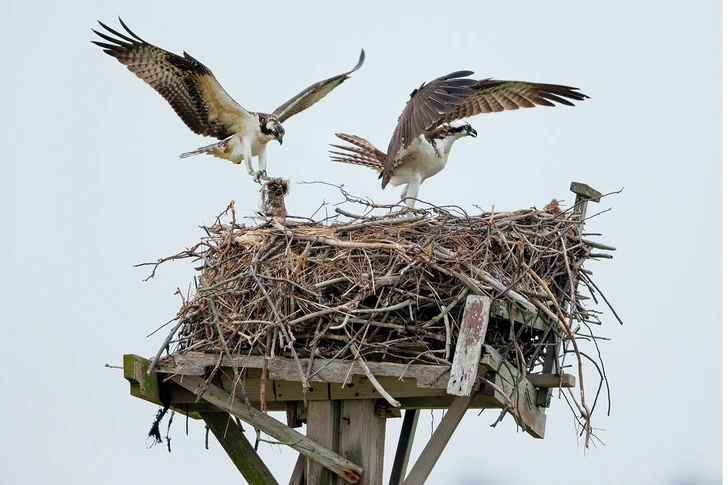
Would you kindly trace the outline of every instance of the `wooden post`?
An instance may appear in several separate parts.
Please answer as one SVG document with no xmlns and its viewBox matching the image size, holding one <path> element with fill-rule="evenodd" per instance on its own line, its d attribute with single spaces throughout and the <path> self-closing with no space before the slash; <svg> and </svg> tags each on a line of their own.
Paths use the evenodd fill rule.
<svg viewBox="0 0 728 485">
<path fill-rule="evenodd" d="M 341 409 L 341 401 L 324 400 L 326 401 L 309 401 L 307 410 L 306 433 L 307 437 L 335 453 L 339 453 L 338 440 L 340 431 L 339 424 Z M 320 464 L 308 458 L 305 469 L 305 485 L 332 485 L 334 482 L 332 473 Z"/>
<path fill-rule="evenodd" d="M 420 412 L 420 409 L 407 409 L 403 421 L 397 448 L 395 455 L 390 478 L 389 485 L 402 485 L 405 476 L 415 434 Z"/>
<path fill-rule="evenodd" d="M 592 201 L 596 203 L 600 202 L 602 194 L 586 184 L 575 182 L 571 182 L 570 191 L 576 195 L 576 198 L 574 206 L 574 213 L 579 215 L 581 222 L 579 226 L 579 237 L 583 230 L 583 226 L 587 211 L 588 202 Z"/>
<path fill-rule="evenodd" d="M 237 425 L 227 413 L 217 412 L 201 412 L 200 415 L 242 475 L 249 485 L 279 485 L 274 477 Z"/>
<path fill-rule="evenodd" d="M 383 481 L 384 455 L 385 442 L 386 420 L 375 413 L 377 401 L 373 399 L 362 399 L 360 400 L 347 400 L 341 401 L 340 439 L 339 452 L 346 458 L 360 465 L 363 469 L 360 485 L 382 485 Z"/>
<path fill-rule="evenodd" d="M 592 201 L 596 203 L 600 202 L 602 194 L 589 186 L 589 185 L 577 182 L 571 182 L 570 191 L 576 194 L 573 213 L 578 216 L 580 222 L 578 225 L 578 237 L 583 233 L 584 221 L 586 217 L 588 202 Z M 554 375 L 561 373 L 558 363 L 560 352 L 558 346 L 558 340 L 553 330 L 547 334 L 544 340 L 546 347 L 546 353 L 542 373 Z M 552 394 L 551 388 L 541 388 L 538 392 L 536 401 L 536 405 L 549 408 Z"/>
</svg>

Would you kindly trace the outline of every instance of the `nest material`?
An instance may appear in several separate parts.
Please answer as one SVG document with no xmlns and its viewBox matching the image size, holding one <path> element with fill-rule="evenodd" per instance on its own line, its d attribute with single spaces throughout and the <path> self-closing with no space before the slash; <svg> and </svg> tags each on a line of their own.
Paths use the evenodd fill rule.
<svg viewBox="0 0 728 485">
<path fill-rule="evenodd" d="M 443 364 L 451 362 L 464 303 L 468 294 L 486 295 L 506 305 L 508 315 L 519 311 L 547 322 L 547 329 L 536 330 L 528 325 L 514 325 L 513 318 L 490 318 L 485 341 L 526 374 L 540 371 L 550 344 L 580 356 L 575 337 L 583 325 L 600 324 L 600 313 L 588 307 L 598 291 L 583 264 L 586 259 L 612 257 L 595 251 L 615 249 L 582 238 L 580 214 L 551 203 L 545 209 L 463 216 L 440 208 L 322 223 L 303 223 L 275 217 L 247 227 L 236 222 L 232 205 L 232 222 L 204 228 L 208 235 L 192 249 L 166 259 L 195 258 L 201 262 L 197 292 L 179 311 L 176 339 L 171 340 L 172 352 L 200 351 L 309 357 L 348 359 L 361 356 L 370 361 Z M 583 411 L 578 405 L 580 415 L 588 417 L 589 411 L 582 394 Z"/>
<path fill-rule="evenodd" d="M 206 229 L 208 236 L 192 250 L 172 258 L 195 257 L 203 262 L 197 294 L 185 304 L 180 314 L 183 320 L 174 351 L 220 351 L 224 340 L 229 349 L 271 355 L 281 354 L 290 341 L 298 356 L 345 357 L 351 353 L 341 351 L 356 337 L 360 353 L 371 360 L 430 363 L 447 362 L 457 337 L 459 317 L 467 294 L 479 294 L 513 303 L 527 312 L 565 319 L 565 324 L 573 330 L 578 323 L 600 323 L 598 313 L 587 308 L 588 297 L 578 290 L 594 287 L 588 272 L 580 266 L 589 257 L 610 257 L 592 251 L 598 244 L 580 239 L 580 221 L 548 205 L 546 210 L 528 210 L 463 218 L 440 210 L 435 218 L 415 213 L 409 216 L 391 215 L 325 225 L 274 219 L 253 227 L 217 223 Z M 517 339 L 532 372 L 543 352 L 538 333 L 524 329 Z M 511 344 L 510 330 L 497 321 L 490 324 L 486 342 L 505 353 Z M 223 334 L 221 340 L 214 330 L 218 324 Z M 565 330 L 557 327 L 557 332 L 563 339 Z"/>
</svg>

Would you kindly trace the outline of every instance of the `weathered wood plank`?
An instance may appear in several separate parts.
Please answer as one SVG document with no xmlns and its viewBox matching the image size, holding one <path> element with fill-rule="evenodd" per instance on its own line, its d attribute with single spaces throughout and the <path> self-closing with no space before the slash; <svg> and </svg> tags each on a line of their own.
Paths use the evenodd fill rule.
<svg viewBox="0 0 728 485">
<path fill-rule="evenodd" d="M 480 362 L 493 371 L 486 377 L 494 386 L 485 386 L 484 391 L 491 393 L 514 418 L 519 425 L 531 435 L 537 438 L 543 438 L 545 434 L 546 415 L 543 407 L 536 405 L 538 389 L 525 378 L 519 378 L 519 370 L 501 357 L 495 349 L 486 344 L 483 348 L 483 356 Z"/>
<path fill-rule="evenodd" d="M 204 412 L 200 414 L 203 419 L 248 484 L 253 485 L 279 485 L 273 475 L 238 427 L 229 414 L 220 412 Z"/>
<path fill-rule="evenodd" d="M 412 365 L 392 363 L 370 362 L 366 364 L 377 379 L 381 377 L 414 378 L 419 387 L 431 387 L 446 388 L 447 380 L 442 378 L 443 373 L 449 370 L 449 365 Z M 351 383 L 354 375 L 364 375 L 360 368 L 356 364 L 352 369 L 352 363 L 345 361 L 331 361 L 323 359 L 315 359 L 312 366 L 312 374 L 325 366 L 323 370 L 313 378 L 311 382 L 320 381 L 334 383 Z M 291 359 L 277 358 L 269 361 L 268 367 L 271 379 L 292 381 L 297 379 L 298 373 L 297 368 L 292 365 Z"/>
<path fill-rule="evenodd" d="M 530 383 L 539 388 L 573 388 L 576 384 L 576 379 L 574 375 L 566 374 L 561 375 L 557 374 L 528 374 L 526 377 Z"/>
<path fill-rule="evenodd" d="M 124 368 L 124 376 L 129 382 L 131 395 L 160 406 L 164 406 L 160 393 L 159 375 L 154 372 L 150 375 L 146 374 L 150 364 L 148 359 L 132 354 L 127 354 L 123 356 Z M 207 403 L 199 403 L 191 393 L 177 386 L 170 386 L 164 385 L 169 394 L 170 400 L 170 409 L 194 419 L 201 419 L 198 411 L 214 411 L 218 409 Z"/>
<path fill-rule="evenodd" d="M 360 485 L 382 485 L 383 477 L 385 440 L 386 420 L 375 413 L 376 399 L 367 400 L 349 400 L 341 401 L 340 440 L 339 449 L 341 454 L 348 459 L 361 465 L 363 469 Z"/>
<path fill-rule="evenodd" d="M 490 312 L 491 299 L 485 296 L 469 295 L 466 300 L 459 334 L 454 355 L 450 377 L 448 382 L 447 393 L 456 396 L 469 396 L 478 377 L 478 370 L 482 347 L 487 329 Z"/>
<path fill-rule="evenodd" d="M 388 485 L 401 485 L 404 480 L 414 439 L 420 412 L 420 409 L 408 409 L 405 413 L 396 450 L 389 482 Z"/>
<path fill-rule="evenodd" d="M 287 381 L 277 380 L 273 382 L 275 393 L 275 401 L 300 401 L 304 400 L 304 394 L 301 381 Z M 329 383 L 318 382 L 312 383 L 310 388 L 306 394 L 306 400 L 311 401 L 330 400 L 329 391 Z"/>
<path fill-rule="evenodd" d="M 220 354 L 197 352 L 189 352 L 182 354 L 173 354 L 159 360 L 155 367 L 155 371 L 171 374 L 194 375 L 202 376 L 206 373 L 208 368 L 216 365 L 220 358 Z M 235 367 L 239 369 L 248 368 L 262 368 L 265 357 L 256 355 L 250 356 L 239 356 L 233 357 L 232 363 L 224 356 L 221 362 L 221 367 Z"/>
<path fill-rule="evenodd" d="M 575 194 L 589 200 L 597 203 L 600 202 L 602 194 L 598 191 L 589 186 L 589 185 L 573 181 L 570 186 L 570 191 Z"/>
<path fill-rule="evenodd" d="M 361 467 L 313 441 L 271 417 L 256 409 L 248 407 L 238 400 L 231 402 L 230 394 L 214 385 L 209 385 L 202 398 L 259 429 L 270 436 L 329 469 L 351 483 L 358 483 L 363 471 Z M 172 380 L 183 387 L 193 392 L 204 382 L 199 376 L 173 376 Z"/>
<path fill-rule="evenodd" d="M 442 375 L 449 370 L 450 366 L 446 365 L 412 365 L 393 363 L 367 362 L 368 367 L 376 377 L 415 378 L 419 387 L 427 388 L 434 387 L 443 389 L 447 387 L 447 377 Z M 170 356 L 160 360 L 157 366 L 157 371 L 171 374 L 194 375 L 204 375 L 207 369 L 217 363 L 220 355 L 200 352 L 188 352 L 184 354 Z M 315 359 L 312 365 L 312 373 L 326 367 L 311 379 L 311 383 L 320 382 L 327 382 L 350 383 L 354 375 L 364 375 L 357 365 L 352 368 L 351 361 L 333 361 L 322 359 Z M 268 359 L 269 380 L 300 381 L 300 376 L 298 368 L 293 360 L 285 357 L 276 357 Z M 239 369 L 246 368 L 262 368 L 265 358 L 261 356 L 240 356 L 233 358 L 232 364 Z M 229 360 L 224 358 L 222 367 L 231 367 Z"/>
<path fill-rule="evenodd" d="M 452 396 L 447 394 L 440 396 L 429 396 L 414 398 L 404 398 L 400 399 L 401 409 L 448 409 L 452 404 L 456 396 Z M 488 386 L 482 386 L 470 403 L 470 409 L 500 409 L 503 407 L 502 402 L 493 395 L 492 390 L 485 388 Z"/>
<path fill-rule="evenodd" d="M 395 377 L 378 377 L 377 380 L 393 398 L 441 395 L 446 391 L 441 387 L 419 387 L 416 380 L 409 378 L 401 380 Z M 370 399 L 379 398 L 379 394 L 370 381 L 365 376 L 355 375 L 348 384 L 331 383 L 329 386 L 329 394 L 331 399 Z M 445 377 L 441 381 L 446 382 Z"/>
<path fill-rule="evenodd" d="M 132 396 L 140 398 L 158 405 L 162 405 L 162 401 L 160 397 L 158 377 L 156 374 L 147 375 L 147 371 L 149 368 L 149 360 L 133 354 L 126 354 L 123 356 L 124 372 L 124 377 L 130 382 L 130 392 Z"/>
<path fill-rule="evenodd" d="M 308 403 L 306 435 L 311 440 L 336 453 L 340 453 L 338 438 L 341 412 L 341 402 L 328 401 L 312 401 Z M 306 461 L 305 484 L 325 485 L 332 484 L 334 480 L 331 472 L 320 464 L 310 459 Z"/>
<path fill-rule="evenodd" d="M 415 463 L 412 469 L 404 481 L 404 485 L 423 485 L 431 472 L 445 447 L 468 408 L 471 400 L 471 396 L 456 396 L 448 410 Z"/>
</svg>

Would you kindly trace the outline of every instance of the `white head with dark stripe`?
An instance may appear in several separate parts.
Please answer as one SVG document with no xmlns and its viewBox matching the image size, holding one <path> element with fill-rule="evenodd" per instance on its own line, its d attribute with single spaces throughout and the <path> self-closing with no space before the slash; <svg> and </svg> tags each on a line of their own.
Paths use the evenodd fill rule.
<svg viewBox="0 0 728 485">
<path fill-rule="evenodd" d="M 424 136 L 446 159 L 454 141 L 467 136 L 477 137 L 477 131 L 468 123 L 462 120 L 456 120 L 451 122 L 442 124 L 436 128 L 425 132 Z"/>
<path fill-rule="evenodd" d="M 285 134 L 285 130 L 277 115 L 259 113 L 260 129 L 261 134 L 267 138 L 265 142 L 276 139 L 282 146 L 283 138 Z"/>
</svg>

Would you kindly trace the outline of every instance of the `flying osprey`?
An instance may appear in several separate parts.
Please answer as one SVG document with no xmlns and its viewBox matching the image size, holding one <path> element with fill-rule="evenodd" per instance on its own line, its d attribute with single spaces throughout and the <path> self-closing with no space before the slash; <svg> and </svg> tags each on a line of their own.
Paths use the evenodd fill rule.
<svg viewBox="0 0 728 485">
<path fill-rule="evenodd" d="M 356 66 L 350 71 L 313 84 L 280 106 L 270 114 L 249 111 L 238 104 L 227 94 L 208 68 L 185 52 L 182 57 L 148 43 L 132 32 L 119 17 L 121 25 L 129 35 L 122 34 L 99 22 L 104 29 L 116 37 L 91 29 L 99 36 L 110 43 L 91 41 L 115 58 L 164 97 L 187 126 L 197 134 L 214 137 L 222 141 L 180 155 L 184 157 L 206 153 L 240 164 L 244 160 L 248 173 L 258 181 L 262 178 L 267 179 L 266 168 L 267 164 L 266 143 L 276 139 L 281 145 L 285 132 L 282 123 L 292 116 L 315 104 L 345 80 L 363 64 L 365 56 L 363 49 Z M 258 171 L 254 172 L 251 164 L 252 158 L 258 156 Z"/>
<path fill-rule="evenodd" d="M 422 182 L 444 169 L 453 143 L 460 138 L 467 136 L 477 137 L 477 132 L 462 119 L 479 114 L 539 106 L 555 106 L 552 102 L 573 106 L 569 100 L 582 100 L 589 97 L 572 87 L 560 85 L 486 79 L 478 81 L 462 77 L 471 75 L 472 71 L 460 71 L 436 79 L 413 91 L 399 119 L 386 153 L 376 148 L 372 143 L 358 136 L 336 133 L 336 136 L 354 146 L 331 145 L 345 152 L 331 151 L 333 161 L 367 166 L 379 171 L 383 190 L 390 182 L 393 186 L 406 185 L 400 197 L 412 208 Z M 447 106 L 436 106 L 432 97 L 454 82 L 458 85 L 457 92 L 447 92 L 456 99 L 440 98 Z"/>
</svg>

